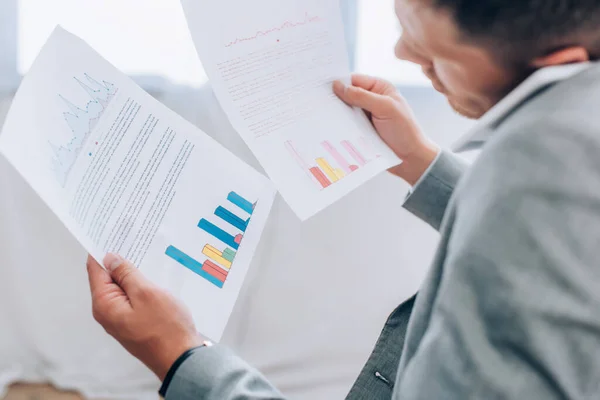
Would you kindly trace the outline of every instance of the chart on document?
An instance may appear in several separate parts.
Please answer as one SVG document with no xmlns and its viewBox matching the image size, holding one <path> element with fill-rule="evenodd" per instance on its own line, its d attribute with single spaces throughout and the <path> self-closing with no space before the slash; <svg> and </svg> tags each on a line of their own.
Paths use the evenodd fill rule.
<svg viewBox="0 0 600 400">
<path fill-rule="evenodd" d="M 198 236 L 208 236 L 208 242 L 202 247 L 201 258 L 191 256 L 184 251 L 172 245 L 168 247 L 165 254 L 183 266 L 219 288 L 223 288 L 232 267 L 255 208 L 256 204 L 249 201 L 235 192 L 231 192 L 227 197 L 227 202 L 222 206 L 218 206 L 215 210 L 214 215 L 200 220 L 197 226 L 198 230 Z"/>
<path fill-rule="evenodd" d="M 373 151 L 368 139 L 362 137 L 355 142 L 348 140 L 343 140 L 337 143 L 333 143 L 330 141 L 323 141 L 317 152 L 312 151 L 308 153 L 319 154 L 311 159 L 307 159 L 304 152 L 291 140 L 285 143 L 290 155 L 296 162 L 299 168 L 302 169 L 319 190 L 325 189 L 338 182 L 367 165 L 381 156 Z"/>
<path fill-rule="evenodd" d="M 92 257 L 100 262 L 108 252 L 118 254 L 132 263 L 150 280 L 176 296 L 186 304 L 205 335 L 218 341 L 222 335 L 256 251 L 276 193 L 271 182 L 224 148 L 213 139 L 160 103 L 110 64 L 79 38 L 57 27 L 23 81 L 15 96 L 0 137 L 0 155 L 9 161 Z"/>
<path fill-rule="evenodd" d="M 347 79 L 350 73 L 340 9 L 338 0 L 261 0 L 250 2 L 239 0 L 182 0 L 196 47 L 220 103 L 233 125 L 249 146 L 278 188 L 284 198 L 302 219 L 306 219 L 338 200 L 376 175 L 400 162 L 381 140 L 362 111 L 349 108 L 332 93 L 332 82 L 337 79 Z"/>
<path fill-rule="evenodd" d="M 88 102 L 80 107 L 61 94 L 57 95 L 66 110 L 63 114 L 64 120 L 70 131 L 69 138 L 50 140 L 49 144 L 54 154 L 52 162 L 56 177 L 60 184 L 64 187 L 70 172 L 91 133 L 102 116 L 113 98 L 119 90 L 112 83 L 105 81 L 99 82 L 87 74 L 80 78 L 74 77 L 73 83 L 79 86 L 89 97 Z M 93 152 L 89 152 L 87 156 L 92 156 Z"/>
</svg>

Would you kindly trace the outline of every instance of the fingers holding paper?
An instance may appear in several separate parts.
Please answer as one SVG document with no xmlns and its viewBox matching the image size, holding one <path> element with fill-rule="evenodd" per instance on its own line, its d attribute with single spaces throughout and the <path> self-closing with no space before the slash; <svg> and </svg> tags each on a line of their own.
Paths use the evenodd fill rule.
<svg viewBox="0 0 600 400">
<path fill-rule="evenodd" d="M 401 159 L 405 159 L 409 155 L 424 142 L 424 136 L 409 106 L 392 84 L 384 80 L 364 75 L 354 75 L 350 87 L 339 81 L 334 82 L 334 91 L 339 98 L 350 106 L 361 108 L 370 114 L 373 123 L 380 136 Z"/>
<path fill-rule="evenodd" d="M 115 319 L 117 315 L 126 315 L 134 310 L 126 293 L 118 284 L 114 282 L 109 272 L 100 266 L 93 257 L 88 256 L 87 265 L 88 274 L 92 297 L 93 311 L 95 319 L 99 321 L 106 319 Z"/>
<path fill-rule="evenodd" d="M 165 291 L 148 281 L 135 266 L 118 256 L 110 254 L 104 259 L 105 269 L 90 256 L 87 265 L 92 298 L 93 313 L 94 317 L 110 335 L 114 337 L 123 347 L 147 366 L 161 379 L 165 377 L 172 364 L 186 351 L 201 344 L 202 340 L 197 332 L 190 314 L 186 307 Z"/>
<path fill-rule="evenodd" d="M 361 108 L 366 111 L 379 135 L 395 154 L 403 161 L 402 165 L 392 168 L 390 171 L 414 185 L 434 160 L 439 150 L 436 145 L 429 141 L 422 132 L 410 107 L 394 86 L 394 85 L 384 80 L 364 75 L 354 75 L 350 87 L 339 81 L 334 82 L 333 89 L 336 95 L 347 104 L 353 107 Z"/>
<path fill-rule="evenodd" d="M 338 81 L 334 82 L 334 90 L 338 97 L 350 106 L 362 108 L 374 117 L 382 119 L 391 117 L 394 111 L 394 99 L 388 95 L 381 93 L 382 89 L 380 84 L 361 86 L 354 83 L 349 87 Z"/>
</svg>

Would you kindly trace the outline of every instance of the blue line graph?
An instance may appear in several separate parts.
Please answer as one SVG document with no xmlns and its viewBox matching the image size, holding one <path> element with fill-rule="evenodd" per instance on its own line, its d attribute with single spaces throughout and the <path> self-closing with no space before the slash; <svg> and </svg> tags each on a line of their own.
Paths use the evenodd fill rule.
<svg viewBox="0 0 600 400">
<path fill-rule="evenodd" d="M 53 161 L 53 169 L 56 173 L 57 179 L 62 186 L 65 186 L 69 174 L 75 162 L 91 133 L 102 115 L 118 91 L 114 84 L 106 81 L 99 82 L 85 73 L 83 81 L 74 76 L 74 79 L 89 96 L 92 99 L 87 104 L 84 109 L 80 108 L 59 93 L 59 97 L 69 110 L 62 114 L 66 122 L 70 128 L 72 133 L 72 137 L 67 143 L 59 144 L 49 142 L 54 154 Z"/>
</svg>

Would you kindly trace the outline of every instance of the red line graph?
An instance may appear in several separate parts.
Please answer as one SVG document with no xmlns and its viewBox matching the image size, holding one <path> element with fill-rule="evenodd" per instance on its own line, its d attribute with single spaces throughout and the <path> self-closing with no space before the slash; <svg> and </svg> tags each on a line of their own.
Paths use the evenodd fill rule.
<svg viewBox="0 0 600 400">
<path fill-rule="evenodd" d="M 322 18 L 318 16 L 312 16 L 307 12 L 305 16 L 304 20 L 298 22 L 286 21 L 281 25 L 277 27 L 262 31 L 257 31 L 256 34 L 250 37 L 238 38 L 231 42 L 225 45 L 225 47 L 231 47 L 238 44 L 249 41 L 255 40 L 261 37 L 267 36 L 273 33 L 297 27 L 319 22 L 322 21 Z"/>
</svg>

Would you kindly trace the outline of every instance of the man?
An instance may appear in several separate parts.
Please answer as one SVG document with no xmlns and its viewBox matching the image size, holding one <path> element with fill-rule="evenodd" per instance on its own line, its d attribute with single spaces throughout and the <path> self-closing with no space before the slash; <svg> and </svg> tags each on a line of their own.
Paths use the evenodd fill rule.
<svg viewBox="0 0 600 400">
<path fill-rule="evenodd" d="M 399 307 L 389 318 L 374 353 L 347 398 L 354 399 L 600 399 L 600 194 L 600 66 L 591 62 L 600 56 L 600 3 L 596 0 L 396 0 L 396 11 L 404 31 L 396 49 L 398 57 L 421 65 L 436 89 L 446 95 L 453 108 L 470 118 L 484 117 L 463 148 L 485 145 L 479 159 L 468 172 L 458 159 L 430 143 L 422 134 L 409 109 L 392 85 L 373 78 L 356 75 L 350 88 L 336 82 L 333 89 L 346 103 L 365 109 L 382 138 L 404 162 L 390 171 L 414 185 L 404 207 L 440 231 L 441 241 L 429 275 L 418 296 Z M 222 347 L 203 343 L 186 311 L 173 298 L 145 280 L 135 268 L 117 256 L 109 255 L 105 261 L 108 273 L 91 259 L 88 264 L 96 319 L 135 356 L 155 372 L 164 382 L 162 392 L 169 399 L 265 399 L 284 398 L 261 374 Z"/>
</svg>

